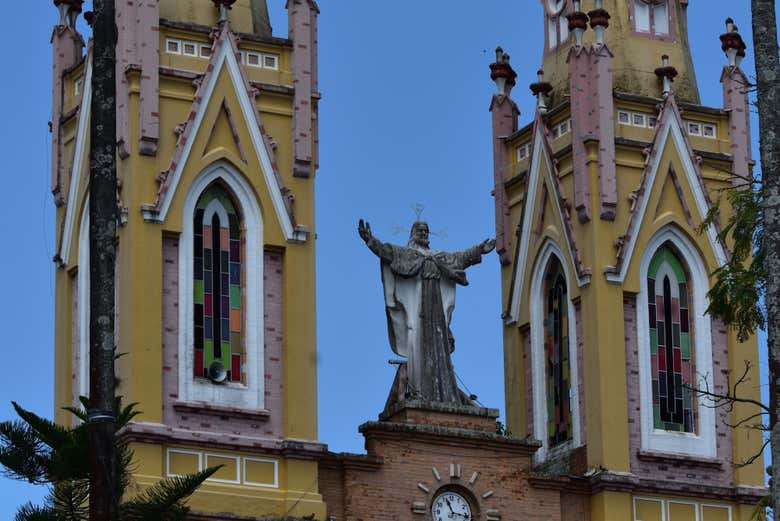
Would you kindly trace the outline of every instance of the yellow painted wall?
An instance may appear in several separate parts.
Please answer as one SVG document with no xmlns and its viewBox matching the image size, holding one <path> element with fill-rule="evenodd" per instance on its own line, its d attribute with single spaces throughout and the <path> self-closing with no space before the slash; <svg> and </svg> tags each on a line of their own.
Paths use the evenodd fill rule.
<svg viewBox="0 0 780 521">
<path fill-rule="evenodd" d="M 279 57 L 279 70 L 245 67 L 248 81 L 280 86 L 280 92 L 263 91 L 256 101 L 265 134 L 276 143 L 274 154 L 282 184 L 295 194 L 295 221 L 312 231 L 304 244 L 292 244 L 285 239 L 233 85 L 226 70 L 219 71 L 217 84 L 172 200 L 166 220 L 161 224 L 144 222 L 140 206 L 156 201 L 159 173 L 169 169 L 178 138 L 173 129 L 186 120 L 196 95 L 192 80 L 160 74 L 160 135 L 155 158 L 138 154 L 140 73 L 130 71 L 130 156 L 118 162 L 121 204 L 128 209 L 127 224 L 119 229 L 118 272 L 118 309 L 119 351 L 125 354 L 118 363 L 119 392 L 127 402 L 139 402 L 140 422 L 161 423 L 164 400 L 162 382 L 162 237 L 182 232 L 182 206 L 191 181 L 205 168 L 219 159 L 230 162 L 249 182 L 261 208 L 265 246 L 284 249 L 284 362 L 284 411 L 274 411 L 284 417 L 283 438 L 317 441 L 315 276 L 315 231 L 314 180 L 292 177 L 292 48 L 286 40 L 261 42 L 246 40 L 240 44 L 241 51 L 269 53 Z M 228 464 L 220 473 L 194 496 L 190 504 L 195 511 L 229 511 L 238 515 L 316 515 L 317 520 L 324 518 L 325 508 L 318 490 L 316 461 L 303 461 L 265 454 L 261 449 L 245 453 L 215 448 L 210 463 Z M 78 262 L 78 228 L 87 188 L 83 181 L 78 197 L 69 264 L 57 272 L 55 306 L 55 400 L 58 422 L 71 421 L 58 409 L 69 404 L 72 388 L 72 337 L 71 288 Z M 209 40 L 201 31 L 161 26 L 161 65 L 185 71 L 205 72 L 209 60 L 165 53 L 166 38 L 207 44 Z M 167 474 L 166 446 L 134 442 L 138 483 L 148 486 Z M 212 25 L 216 18 L 212 2 L 162 1 L 161 18 Z M 237 2 L 230 14 L 233 30 L 250 32 L 249 0 Z M 66 163 L 72 159 L 78 117 L 64 124 L 64 143 Z M 238 138 L 246 156 L 242 158 L 222 108 L 223 101 L 230 107 Z M 278 472 L 274 486 L 249 484 L 255 480 L 268 480 L 270 467 L 265 459 L 272 459 Z M 173 463 L 186 471 L 196 470 L 184 454 L 175 457 Z M 57 209 L 57 231 L 63 226 L 66 208 Z M 247 460 L 245 479 L 243 465 L 237 482 L 228 478 Z M 69 89 L 83 70 L 73 70 Z M 66 95 L 66 103 L 75 107 L 79 100 Z M 201 451 L 204 465 L 206 453 L 201 449 L 184 446 L 185 450 Z"/>
</svg>

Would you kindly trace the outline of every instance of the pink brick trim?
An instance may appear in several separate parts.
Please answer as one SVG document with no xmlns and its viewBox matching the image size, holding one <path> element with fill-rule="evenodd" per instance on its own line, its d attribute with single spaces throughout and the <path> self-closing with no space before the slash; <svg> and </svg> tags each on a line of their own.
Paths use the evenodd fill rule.
<svg viewBox="0 0 780 521">
<path fill-rule="evenodd" d="M 195 433 L 220 434 L 242 437 L 280 440 L 284 434 L 283 420 L 284 400 L 284 348 L 282 287 L 283 283 L 283 253 L 269 250 L 264 251 L 264 291 L 265 313 L 264 319 L 265 335 L 265 409 L 261 411 L 253 410 L 243 413 L 239 410 L 216 410 L 207 407 L 200 413 L 196 403 L 181 403 L 178 394 L 178 350 L 179 240 L 174 237 L 163 237 L 162 351 L 163 365 L 163 422 L 166 427 L 180 431 Z"/>
<path fill-rule="evenodd" d="M 637 319 L 636 296 L 626 294 L 623 301 L 624 311 L 624 325 L 626 349 L 626 371 L 628 399 L 629 444 L 631 472 L 645 479 L 727 487 L 733 486 L 734 474 L 732 461 L 732 430 L 727 426 L 731 420 L 729 412 L 724 407 L 716 410 L 717 460 L 713 461 L 682 457 L 671 463 L 670 458 L 655 457 L 651 454 L 641 452 L 641 441 L 638 342 L 636 321 Z M 728 337 L 726 328 L 721 321 L 712 319 L 712 348 L 713 372 L 712 379 L 715 393 L 726 393 L 728 384 Z"/>
<path fill-rule="evenodd" d="M 750 85 L 749 81 L 740 68 L 726 66 L 723 71 L 721 78 L 723 88 L 724 108 L 729 111 L 729 137 L 732 160 L 732 172 L 736 176 L 731 180 L 735 186 L 745 185 L 745 178 L 749 176 L 753 163 L 751 146 L 750 117 L 750 106 L 748 96 Z"/>
<path fill-rule="evenodd" d="M 493 192 L 495 205 L 496 233 L 496 248 L 501 264 L 506 265 L 510 263 L 511 242 L 509 229 L 510 225 L 510 214 L 507 191 L 505 186 L 505 182 L 508 176 L 509 162 L 509 152 L 505 138 L 516 131 L 519 114 L 519 109 L 509 96 L 498 94 L 493 96 L 490 108 L 492 115 L 493 155 L 494 171 L 494 188 Z"/>
</svg>

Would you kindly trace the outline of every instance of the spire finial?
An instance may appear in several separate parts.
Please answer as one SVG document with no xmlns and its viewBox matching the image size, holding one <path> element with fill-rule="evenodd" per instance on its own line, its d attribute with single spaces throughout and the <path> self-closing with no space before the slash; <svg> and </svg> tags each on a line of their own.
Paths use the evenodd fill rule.
<svg viewBox="0 0 780 521">
<path fill-rule="evenodd" d="M 746 46 L 732 18 L 726 19 L 726 32 L 719 37 L 722 43 L 722 49 L 725 53 L 731 67 L 739 67 L 746 54 Z"/>
<path fill-rule="evenodd" d="M 508 96 L 515 85 L 517 73 L 513 70 L 510 64 L 510 56 L 504 52 L 501 47 L 497 47 L 496 52 L 496 61 L 490 65 L 491 79 L 495 82 L 498 89 L 498 94 Z"/>
<path fill-rule="evenodd" d="M 228 12 L 232 7 L 236 0 L 211 0 L 219 10 L 219 23 L 228 22 Z"/>
<path fill-rule="evenodd" d="M 678 73 L 678 71 L 674 67 L 670 65 L 670 60 L 668 55 L 662 55 L 662 66 L 656 69 L 655 68 L 655 73 L 663 82 L 663 96 L 667 97 L 672 90 L 671 85 Z"/>
<path fill-rule="evenodd" d="M 58 10 L 60 14 L 60 19 L 59 26 L 68 26 L 75 28 L 77 18 L 82 11 L 83 0 L 53 0 L 54 5 Z"/>
<path fill-rule="evenodd" d="M 609 21 L 611 18 L 610 14 L 603 8 L 602 0 L 595 0 L 595 9 L 589 12 L 588 15 L 590 19 L 590 24 L 596 34 L 596 44 L 600 46 L 605 44 L 605 32 L 609 25 Z"/>
<path fill-rule="evenodd" d="M 552 86 L 549 82 L 545 82 L 544 71 L 541 69 L 537 71 L 538 82 L 529 85 L 532 92 L 537 98 L 537 109 L 541 114 L 545 114 L 547 111 L 547 97 L 552 90 Z"/>
<path fill-rule="evenodd" d="M 588 17 L 586 13 L 582 12 L 581 7 L 581 0 L 574 0 L 574 10 L 571 14 L 567 15 L 569 32 L 573 34 L 575 39 L 575 45 L 580 48 L 583 44 L 583 36 L 587 29 Z"/>
</svg>

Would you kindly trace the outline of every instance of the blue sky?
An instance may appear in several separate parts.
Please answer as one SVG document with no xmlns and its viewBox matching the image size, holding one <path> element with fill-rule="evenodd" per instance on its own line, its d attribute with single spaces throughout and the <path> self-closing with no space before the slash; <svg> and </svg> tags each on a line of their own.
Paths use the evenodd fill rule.
<svg viewBox="0 0 780 521">
<path fill-rule="evenodd" d="M 514 98 L 522 110 L 521 123 L 529 121 L 535 102 L 527 88 L 541 62 L 542 34 L 541 8 L 536 1 L 399 0 L 393 1 L 321 0 L 320 36 L 321 112 L 321 167 L 317 177 L 319 398 L 320 438 L 337 451 L 361 452 L 364 447 L 356 426 L 377 417 L 392 381 L 378 263 L 356 235 L 358 218 L 370 219 L 375 234 L 385 241 L 405 242 L 415 203 L 425 205 L 424 216 L 441 236 L 432 238 L 433 247 L 452 250 L 472 245 L 494 234 L 489 103 L 495 88 L 487 72 L 496 46 L 502 44 L 519 76 Z M 0 235 L 7 241 L 0 263 L 10 298 L 0 299 L 0 326 L 12 337 L 4 350 L 11 361 L 0 385 L 0 419 L 12 418 L 11 399 L 43 415 L 53 413 L 53 278 L 54 208 L 49 190 L 51 63 L 50 30 L 59 17 L 50 1 L 15 2 L 13 21 L 5 26 L 7 40 L 17 44 L 6 53 L 7 80 L 0 82 L 0 102 L 5 122 L 0 128 L 7 196 L 0 208 Z M 492 256 L 469 272 L 470 287 L 460 289 L 452 328 L 457 342 L 454 360 L 457 373 L 486 406 L 504 408 L 498 260 Z M 690 36 L 703 105 L 722 106 L 720 73 L 725 61 L 718 39 L 727 15 L 735 18 L 749 47 L 743 67 L 750 76 L 754 75 L 748 0 L 693 0 L 689 6 Z M 0 518 L 10 519 L 20 503 L 42 497 L 42 489 L 0 478 Z M 287 26 L 283 0 L 268 0 L 276 35 L 284 35 Z"/>
</svg>

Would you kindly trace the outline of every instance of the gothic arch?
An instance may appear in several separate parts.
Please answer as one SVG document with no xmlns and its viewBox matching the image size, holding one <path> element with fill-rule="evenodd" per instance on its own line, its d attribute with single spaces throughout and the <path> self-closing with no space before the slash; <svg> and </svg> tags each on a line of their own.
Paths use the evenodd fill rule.
<svg viewBox="0 0 780 521">
<path fill-rule="evenodd" d="M 530 292 L 530 320 L 533 409 L 533 436 L 542 442 L 542 447 L 534 454 L 537 462 L 546 460 L 551 451 L 567 450 L 582 444 L 580 417 L 579 373 L 577 339 L 576 313 L 568 298 L 567 314 L 568 322 L 568 355 L 570 367 L 570 387 L 572 397 L 570 407 L 572 435 L 569 441 L 550 447 L 548 427 L 548 418 L 547 407 L 548 403 L 545 358 L 544 333 L 545 277 L 552 262 L 558 261 L 565 277 L 567 290 L 571 291 L 573 281 L 571 270 L 561 249 L 554 241 L 547 239 L 540 249 L 532 274 Z"/>
<path fill-rule="evenodd" d="M 678 453 L 715 458 L 717 453 L 715 411 L 706 405 L 706 399 L 700 398 L 696 404 L 697 423 L 693 433 L 667 431 L 655 428 L 653 413 L 653 397 L 648 294 L 648 275 L 652 261 L 658 251 L 666 246 L 671 246 L 687 270 L 690 285 L 691 313 L 690 323 L 694 331 L 691 348 L 694 354 L 696 365 L 693 384 L 702 388 L 707 380 L 712 387 L 713 376 L 711 317 L 705 313 L 708 305 L 709 276 L 703 258 L 691 239 L 676 225 L 670 224 L 660 229 L 647 244 L 640 263 L 639 282 L 640 291 L 637 297 L 637 331 L 639 366 L 641 435 L 641 450 Z"/>
<path fill-rule="evenodd" d="M 182 216 L 182 232 L 179 247 L 179 332 L 178 353 L 179 399 L 185 401 L 206 401 L 221 405 L 257 409 L 264 409 L 264 376 L 263 293 L 263 220 L 258 198 L 243 175 L 226 161 L 220 161 L 212 164 L 195 177 L 185 198 Z M 194 366 L 194 344 L 193 289 L 194 269 L 193 265 L 194 219 L 196 206 L 202 194 L 216 182 L 220 182 L 231 194 L 243 219 L 245 243 L 245 326 L 244 339 L 246 359 L 244 363 L 245 382 L 219 385 L 193 378 Z"/>
</svg>

